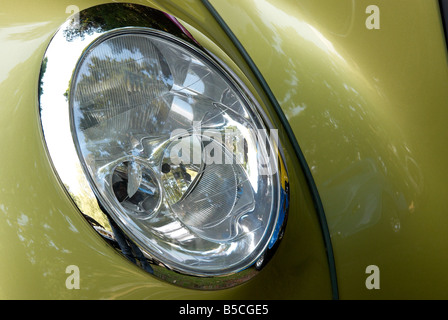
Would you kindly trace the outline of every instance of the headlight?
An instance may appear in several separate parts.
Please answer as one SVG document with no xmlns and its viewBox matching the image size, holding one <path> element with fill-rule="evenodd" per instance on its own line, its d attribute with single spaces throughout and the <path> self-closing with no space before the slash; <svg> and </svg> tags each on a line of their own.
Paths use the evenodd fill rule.
<svg viewBox="0 0 448 320">
<path fill-rule="evenodd" d="M 68 30 L 74 26 L 68 22 L 57 34 L 47 50 L 41 99 L 41 110 L 51 108 L 58 93 L 46 80 L 52 81 L 50 68 L 63 74 L 57 67 L 57 62 L 51 65 L 53 42 L 59 51 L 62 45 L 80 50 L 73 73 L 73 66 L 67 68 L 69 88 L 64 93 L 67 108 L 63 111 L 73 140 L 77 158 L 75 162 L 83 168 L 84 178 L 92 189 L 101 209 L 150 260 L 159 261 L 170 268 L 185 274 L 200 276 L 217 276 L 233 274 L 255 264 L 273 246 L 285 221 L 284 175 L 279 172 L 283 166 L 275 130 L 270 130 L 257 105 L 248 92 L 222 65 L 212 58 L 184 32 L 179 36 L 131 21 L 121 26 L 96 25 L 83 31 L 82 17 L 87 16 L 93 22 L 97 13 L 94 8 L 81 13 L 80 35 L 76 40 Z M 132 18 L 145 12 L 156 20 L 158 27 L 163 23 L 170 25 L 164 30 L 174 30 L 178 25 L 171 17 L 149 8 L 134 5 L 112 4 L 99 7 L 116 11 L 133 10 Z M 48 142 L 52 130 L 42 111 L 43 129 Z M 50 154 L 60 152 L 56 143 L 54 147 L 48 144 Z M 59 147 L 68 142 L 60 139 Z"/>
<path fill-rule="evenodd" d="M 273 232 L 277 217 L 279 202 L 279 181 L 265 166 L 276 160 L 276 154 L 269 160 L 268 144 L 260 138 L 259 131 L 266 130 L 252 107 L 237 88 L 216 64 L 197 51 L 167 34 L 132 29 L 105 35 L 94 42 L 81 60 L 74 76 L 70 97 L 74 138 L 81 160 L 102 204 L 120 226 L 150 254 L 179 270 L 201 274 L 225 274 L 246 268 L 264 251 Z"/>
</svg>

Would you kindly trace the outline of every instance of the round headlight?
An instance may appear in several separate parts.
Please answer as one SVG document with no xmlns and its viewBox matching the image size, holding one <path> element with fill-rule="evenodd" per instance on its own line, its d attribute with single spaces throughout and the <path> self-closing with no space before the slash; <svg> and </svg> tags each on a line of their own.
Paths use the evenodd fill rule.
<svg viewBox="0 0 448 320">
<path fill-rule="evenodd" d="M 78 158 L 86 178 L 104 212 L 145 255 L 181 273 L 199 276 L 217 276 L 233 274 L 255 264 L 274 243 L 285 220 L 284 188 L 281 181 L 277 135 L 265 122 L 256 103 L 241 84 L 199 46 L 164 31 L 142 27 L 97 28 L 89 34 L 90 39 L 77 62 L 66 92 L 71 133 Z"/>
</svg>

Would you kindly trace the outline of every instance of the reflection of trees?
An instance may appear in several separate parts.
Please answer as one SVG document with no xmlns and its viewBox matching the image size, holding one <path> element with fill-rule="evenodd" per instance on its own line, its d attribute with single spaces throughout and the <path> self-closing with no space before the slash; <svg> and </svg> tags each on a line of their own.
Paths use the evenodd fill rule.
<svg viewBox="0 0 448 320">
<path fill-rule="evenodd" d="M 135 60 L 130 58 L 123 61 L 119 61 L 108 57 L 102 58 L 94 56 L 90 59 L 87 72 L 80 76 L 80 80 L 77 84 L 75 98 L 79 103 L 79 108 L 84 117 L 80 121 L 80 128 L 84 130 L 132 109 L 139 106 L 147 106 L 147 104 L 168 90 L 161 78 L 161 74 L 156 74 L 155 67 L 158 63 L 151 58 L 145 59 L 148 62 L 142 65 L 135 63 Z M 139 118 L 133 117 L 133 120 L 152 119 L 152 115 L 147 115 L 145 118 Z M 155 113 L 154 108 L 145 108 L 145 112 Z M 148 65 L 153 65 L 153 67 L 148 67 Z M 139 124 L 133 124 L 135 127 Z"/>
<path fill-rule="evenodd" d="M 97 156 L 101 155 L 108 157 L 108 154 L 116 152 L 120 153 L 124 152 L 139 139 L 150 136 L 151 132 L 159 132 L 163 126 L 169 111 L 165 101 L 170 99 L 166 95 L 172 87 L 173 79 L 167 63 L 154 44 L 146 39 L 139 36 L 127 36 L 126 38 L 120 37 L 113 38 L 102 44 L 102 48 L 94 49 L 84 62 L 79 74 L 73 96 L 78 119 L 78 125 L 89 140 L 97 142 L 91 151 Z M 110 50 L 109 54 L 105 53 Z"/>
<path fill-rule="evenodd" d="M 105 42 L 99 47 L 93 50 L 84 63 L 77 80 L 75 98 L 79 102 L 80 110 L 85 116 L 80 125 L 83 130 L 137 106 L 146 106 L 152 101 L 167 93 L 173 85 L 173 78 L 167 62 L 156 46 L 143 36 L 116 37 Z M 108 48 L 111 50 L 110 54 L 104 53 Z"/>
<path fill-rule="evenodd" d="M 178 34 L 179 30 L 177 26 L 171 22 L 169 18 L 163 13 L 157 10 L 144 6 L 132 4 L 110 4 L 93 7 L 79 12 L 79 24 L 73 19 L 72 23 L 63 31 L 63 33 L 67 41 L 72 41 L 77 38 L 84 39 L 85 35 L 90 35 L 96 32 L 100 32 L 128 26 L 142 27 L 150 25 L 157 29 L 166 31 L 174 34 Z"/>
<path fill-rule="evenodd" d="M 67 184 L 63 184 L 77 206 L 80 208 L 81 212 L 86 213 L 90 217 L 99 225 L 106 230 L 111 230 L 109 222 L 107 218 L 104 214 L 99 208 L 96 199 L 94 198 L 85 191 L 89 189 L 81 189 L 76 193 L 71 191 L 71 190 Z"/>
<path fill-rule="evenodd" d="M 43 87 L 44 83 L 42 79 L 46 71 L 48 59 L 49 58 L 45 57 L 42 63 L 40 72 L 40 76 L 38 92 L 38 98 L 40 103 L 40 99 L 40 98 L 43 93 Z M 39 108 L 41 108 L 40 104 L 39 102 Z"/>
</svg>

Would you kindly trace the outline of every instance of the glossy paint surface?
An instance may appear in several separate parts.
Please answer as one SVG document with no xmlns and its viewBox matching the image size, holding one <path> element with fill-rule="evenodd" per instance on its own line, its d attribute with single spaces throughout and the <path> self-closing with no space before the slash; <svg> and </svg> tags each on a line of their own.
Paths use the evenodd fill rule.
<svg viewBox="0 0 448 320">
<path fill-rule="evenodd" d="M 447 298 L 448 239 L 447 180 L 448 97 L 448 80 L 446 47 L 437 0 L 358 1 L 354 0 L 322 1 L 269 0 L 225 1 L 215 0 L 211 2 L 244 46 L 265 77 L 291 124 L 313 174 L 325 209 L 335 256 L 340 299 Z M 379 268 L 379 289 L 368 289 L 366 268 L 373 264 Z M 375 4 L 379 10 L 379 29 L 370 29 L 365 26 L 372 12 L 366 10 L 369 4 Z"/>
<path fill-rule="evenodd" d="M 245 299 L 263 299 L 332 298 L 328 267 L 319 224 L 301 171 L 275 115 L 270 109 L 265 108 L 275 127 L 279 127 L 279 136 L 284 148 L 289 175 L 291 194 L 290 215 L 285 237 L 280 248 L 269 265 L 258 276 L 247 283 L 231 289 L 209 292 L 185 289 L 159 280 L 145 273 L 118 254 L 91 228 L 69 198 L 54 172 L 48 157 L 42 137 L 37 108 L 37 91 L 40 67 L 45 50 L 53 34 L 75 9 L 81 9 L 108 1 L 43 1 L 37 2 L 29 0 L 18 3 L 8 2 L 2 5 L 0 11 L 0 42 L 2 46 L 0 65 L 0 87 L 1 107 L 0 128 L 2 136 L 0 143 L 1 154 L 0 187 L 0 250 L 2 257 L 0 261 L 0 298 L 5 299 Z M 220 28 L 199 1 L 166 1 L 160 2 L 132 1 L 141 4 L 149 5 L 175 15 L 188 26 L 190 32 L 208 49 L 229 65 L 246 83 L 261 102 L 266 100 L 258 86 L 250 84 L 254 79 L 244 62 Z M 67 289 L 67 281 L 72 273 L 70 266 L 75 266 L 79 269 L 80 289 Z"/>
</svg>

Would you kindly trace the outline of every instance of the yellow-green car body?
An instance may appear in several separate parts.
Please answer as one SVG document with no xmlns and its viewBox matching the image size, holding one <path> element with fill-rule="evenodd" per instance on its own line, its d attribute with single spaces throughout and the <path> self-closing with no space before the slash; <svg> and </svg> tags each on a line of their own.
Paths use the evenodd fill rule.
<svg viewBox="0 0 448 320">
<path fill-rule="evenodd" d="M 83 10 L 109 1 L 6 1 L 0 9 L 0 41 L 2 46 L 0 67 L 1 127 L 0 211 L 1 258 L 0 299 L 366 299 L 447 298 L 446 288 L 448 211 L 443 204 L 448 196 L 446 158 L 448 103 L 447 51 L 439 3 L 435 0 L 407 0 L 269 1 L 265 0 L 187 1 L 128 1 L 157 9 L 174 16 L 205 48 L 224 61 L 248 87 L 277 129 L 284 152 L 290 187 L 289 215 L 285 235 L 271 262 L 253 279 L 231 288 L 210 291 L 185 288 L 182 283 L 148 274 L 125 259 L 103 240 L 85 220 L 59 180 L 46 148 L 39 117 L 38 90 L 42 60 L 53 35 L 75 10 Z M 67 285 L 71 272 L 70 265 L 79 269 L 79 290 Z M 276 102 L 282 108 L 280 115 L 275 108 Z"/>
</svg>

